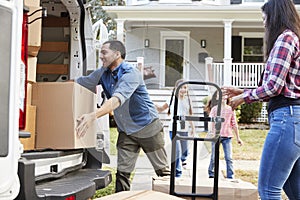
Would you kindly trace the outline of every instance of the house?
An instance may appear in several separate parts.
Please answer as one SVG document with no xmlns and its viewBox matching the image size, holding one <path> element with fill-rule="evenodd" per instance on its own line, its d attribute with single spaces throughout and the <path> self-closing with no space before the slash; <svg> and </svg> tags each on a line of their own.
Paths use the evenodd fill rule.
<svg viewBox="0 0 300 200">
<path fill-rule="evenodd" d="M 257 83 L 264 65 L 264 57 L 263 53 L 264 43 L 264 28 L 262 20 L 261 7 L 266 0 L 205 0 L 201 1 L 183 0 L 128 0 L 126 6 L 104 6 L 103 9 L 117 22 L 117 39 L 125 42 L 127 49 L 127 60 L 136 60 L 136 57 L 143 57 L 144 68 L 151 69 L 153 76 L 145 81 L 149 89 L 162 89 L 173 87 L 176 80 L 182 78 L 189 80 L 208 81 L 217 83 L 219 85 L 233 85 L 241 87 L 255 87 Z M 294 1 L 297 5 L 300 1 Z M 299 5 L 295 6 L 300 9 Z"/>
</svg>

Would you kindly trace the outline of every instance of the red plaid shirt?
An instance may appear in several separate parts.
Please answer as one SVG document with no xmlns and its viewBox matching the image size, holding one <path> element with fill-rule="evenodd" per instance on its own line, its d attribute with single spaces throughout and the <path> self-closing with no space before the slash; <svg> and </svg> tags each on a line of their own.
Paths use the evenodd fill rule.
<svg viewBox="0 0 300 200">
<path fill-rule="evenodd" d="M 284 96 L 289 98 L 296 99 L 300 98 L 300 58 L 299 39 L 295 33 L 290 30 L 286 30 L 281 34 L 279 35 L 269 56 L 266 64 L 263 76 L 262 85 L 254 89 L 245 89 L 243 96 L 246 103 L 251 103 L 257 101 L 268 101 L 272 97 L 276 96 L 280 94 Z"/>
</svg>

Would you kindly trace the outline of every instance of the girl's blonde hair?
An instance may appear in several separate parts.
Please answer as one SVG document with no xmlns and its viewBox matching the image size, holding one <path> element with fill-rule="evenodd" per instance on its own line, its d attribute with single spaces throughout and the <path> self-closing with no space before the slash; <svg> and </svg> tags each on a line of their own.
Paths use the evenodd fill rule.
<svg viewBox="0 0 300 200">
<path fill-rule="evenodd" d="M 172 103 L 176 88 L 177 88 L 180 83 L 184 82 L 184 79 L 178 79 L 175 83 L 175 85 L 173 89 L 169 105 L 168 107 L 169 107 L 167 114 L 170 115 L 170 110 Z M 191 100 L 189 95 L 189 91 L 187 89 L 187 93 L 189 105 L 189 114 L 191 115 L 193 114 Z"/>
</svg>

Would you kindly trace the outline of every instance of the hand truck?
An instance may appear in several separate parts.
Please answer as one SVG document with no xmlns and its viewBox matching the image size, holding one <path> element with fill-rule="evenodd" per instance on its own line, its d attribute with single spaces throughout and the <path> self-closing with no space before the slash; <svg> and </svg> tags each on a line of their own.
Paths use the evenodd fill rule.
<svg viewBox="0 0 300 200">
<path fill-rule="evenodd" d="M 180 83 L 176 89 L 174 97 L 175 96 L 172 129 L 172 139 L 171 162 L 171 169 L 170 186 L 169 193 L 176 196 L 183 197 L 191 197 L 192 200 L 195 200 L 196 197 L 209 198 L 214 200 L 218 200 L 218 187 L 219 165 L 219 153 L 220 139 L 220 135 L 221 123 L 225 120 L 220 116 L 221 112 L 222 92 L 220 88 L 216 84 L 208 82 L 188 81 Z M 204 116 L 205 117 L 193 116 L 181 116 L 177 115 L 178 99 L 178 94 L 181 87 L 187 84 L 192 85 L 196 85 L 211 86 L 215 87 L 218 94 L 219 99 L 212 99 L 212 101 L 215 101 L 217 105 L 217 116 L 212 118 Z M 215 143 L 215 151 L 215 155 L 213 192 L 205 194 L 196 193 L 196 189 L 197 185 L 196 183 L 197 177 L 197 143 L 201 141 L 209 141 Z M 192 193 L 175 192 L 175 172 L 176 168 L 175 164 L 176 160 L 176 140 L 189 140 L 193 141 L 193 156 L 192 179 Z M 181 136 L 177 135 L 177 123 L 182 120 L 189 121 L 195 121 L 214 122 L 216 130 L 215 136 L 209 138 Z"/>
</svg>

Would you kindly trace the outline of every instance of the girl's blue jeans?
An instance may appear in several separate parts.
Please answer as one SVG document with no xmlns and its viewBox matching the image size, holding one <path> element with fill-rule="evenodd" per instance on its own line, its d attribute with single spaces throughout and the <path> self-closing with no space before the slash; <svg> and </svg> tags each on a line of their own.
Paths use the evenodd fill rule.
<svg viewBox="0 0 300 200">
<path fill-rule="evenodd" d="M 221 137 L 220 140 L 220 144 L 222 145 L 224 153 L 224 157 L 226 162 L 226 177 L 231 179 L 234 178 L 234 173 L 232 155 L 232 145 L 231 138 L 229 137 Z M 215 153 L 214 155 L 215 149 L 215 143 L 212 142 L 212 147 L 210 165 L 209 163 L 208 173 L 210 177 L 214 177 L 214 165 Z"/>
<path fill-rule="evenodd" d="M 189 152 L 188 151 L 188 140 L 177 140 L 176 143 L 176 159 L 175 163 L 176 169 L 176 177 L 181 177 L 182 173 L 182 162 L 186 161 Z M 181 136 L 188 136 L 188 132 L 182 132 L 178 131 L 177 134 Z M 170 131 L 169 133 L 170 135 L 171 140 L 172 138 L 172 131 Z"/>
<path fill-rule="evenodd" d="M 283 189 L 290 200 L 300 200 L 300 125 L 300 106 L 288 106 L 286 107 L 279 108 L 269 113 L 269 119 L 270 129 L 265 141 L 260 164 L 258 184 L 258 189 L 261 200 L 281 200 L 281 191 Z"/>
</svg>

